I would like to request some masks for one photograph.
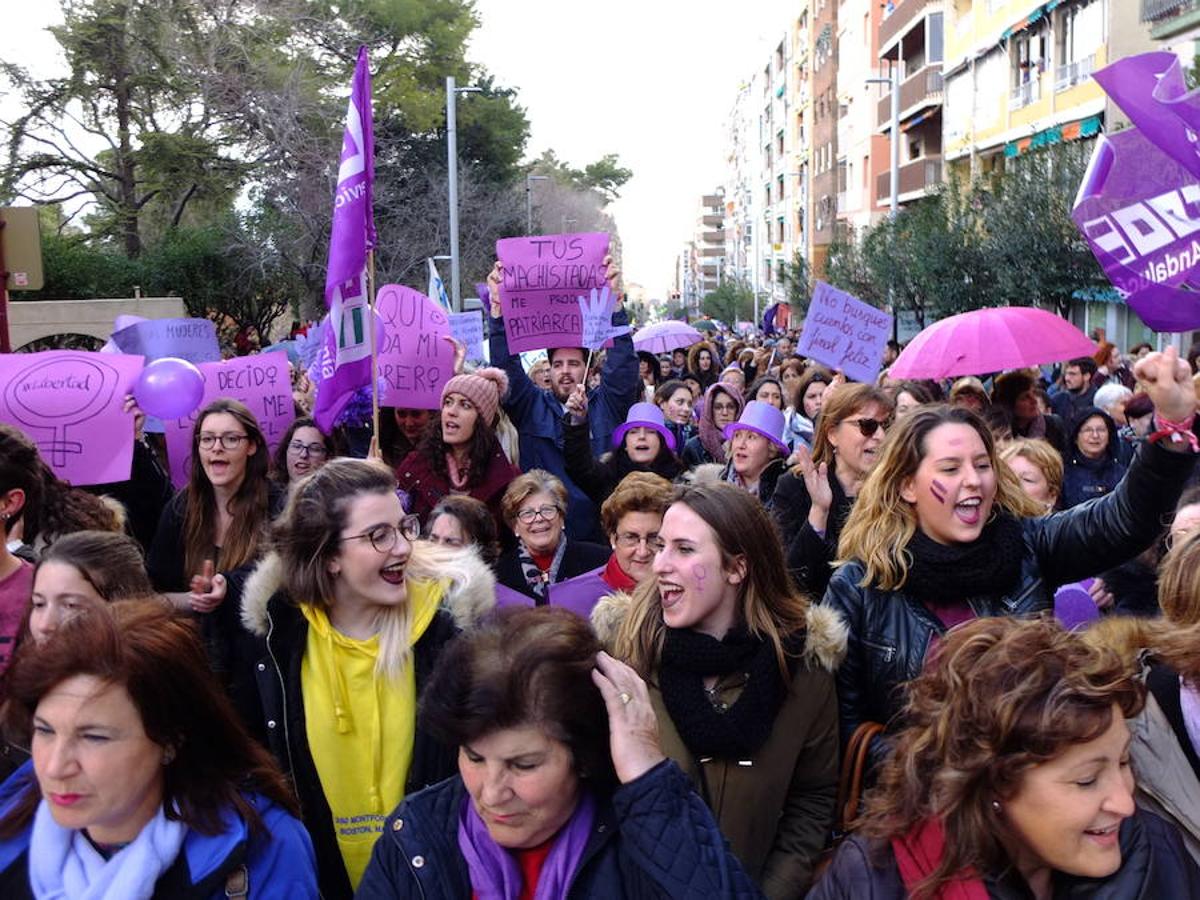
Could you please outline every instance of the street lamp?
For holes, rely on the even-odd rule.
[[[532,235],[532,201],[531,186],[533,181],[550,180],[549,176],[532,175],[527,174],[525,180],[526,205],[527,217],[527,235]]]
[[[482,88],[472,87],[457,87],[455,76],[447,76],[446,82],[448,178],[452,305],[456,312],[462,312],[460,278],[457,165],[456,106],[457,94],[482,92]]]
[[[561,217],[562,225],[562,233],[569,233],[568,222],[572,225],[576,224],[578,220],[564,215]]]

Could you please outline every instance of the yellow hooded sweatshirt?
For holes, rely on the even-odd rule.
[[[324,610],[309,604],[299,605],[310,626],[301,667],[301,685],[308,743],[332,817],[337,840],[352,886],[357,889],[387,815],[401,802],[413,752],[417,703],[414,666],[410,662],[393,681],[381,677],[375,672],[379,648],[379,636],[357,641],[334,630]],[[415,645],[433,620],[445,588],[441,583],[412,581],[408,585],[408,600],[413,610],[410,645]]]

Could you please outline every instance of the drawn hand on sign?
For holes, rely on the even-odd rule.
[[[442,339],[450,343],[454,350],[454,362],[452,371],[454,375],[462,374],[465,362],[467,350],[466,345],[457,340],[452,336],[444,334]]]
[[[503,265],[497,260],[486,278],[490,301],[490,314],[492,318],[500,318],[502,314],[500,295],[500,288],[503,281],[504,273]]]
[[[200,613],[209,613],[216,609],[226,597],[227,584],[224,576],[214,571],[214,564],[212,560],[205,560],[202,573],[193,576],[190,583],[189,603],[193,610]]]
[[[52,465],[56,467],[65,466],[67,455],[77,455],[83,452],[82,442],[67,440],[67,429],[88,422],[106,408],[115,393],[119,375],[116,369],[91,355],[40,361],[20,371],[9,383],[6,390],[6,399],[11,413],[21,424],[36,431],[51,430],[50,441],[37,441],[38,448],[48,454]]]
[[[133,415],[135,440],[141,440],[143,436],[144,425],[146,417],[145,414],[138,405],[136,400],[132,394],[126,394],[123,406],[123,412]]]
[[[566,409],[570,416],[571,423],[577,425],[586,422],[588,410],[588,401],[585,384],[577,384],[566,401]]]

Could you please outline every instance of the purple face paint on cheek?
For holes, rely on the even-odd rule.
[[[931,494],[940,504],[945,504],[948,491],[946,487],[939,480],[934,479],[931,484],[930,489]]]
[[[705,566],[697,564],[692,567],[692,574],[696,581],[696,586],[699,591],[703,591],[707,575],[707,571]]]

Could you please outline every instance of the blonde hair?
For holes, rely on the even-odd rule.
[[[1159,571],[1158,586],[1158,599],[1164,618],[1174,626],[1187,627],[1200,625],[1200,532],[1193,532],[1174,545],[1164,558]]]
[[[999,458],[1007,463],[1018,456],[1028,461],[1040,470],[1056,500],[1062,497],[1064,473],[1064,464],[1058,451],[1046,441],[1041,439],[1019,438],[1006,443],[999,451]]]
[[[753,635],[771,641],[782,675],[786,682],[789,668],[783,639],[804,629],[810,600],[795,589],[787,574],[780,538],[773,522],[755,496],[731,484],[718,482],[678,488],[671,505],[684,504],[713,530],[722,560],[722,568],[728,571],[739,557],[745,560],[746,574],[738,586],[738,617]],[[630,611],[618,628],[612,652],[648,680],[657,668],[666,634],[657,576],[644,580],[634,592]]]
[[[914,476],[927,451],[926,439],[934,429],[944,424],[962,424],[970,426],[980,437],[996,474],[997,488],[995,508],[1022,517],[1038,515],[1041,511],[1037,504],[1025,494],[1016,476],[1007,465],[999,465],[993,435],[984,420],[971,410],[939,404],[917,408],[897,424],[884,441],[882,456],[864,483],[840,537],[836,566],[856,559],[862,562],[865,572],[859,586],[871,586],[881,590],[895,590],[902,587],[906,579],[910,561],[905,549],[916,532],[918,525],[915,507],[901,497],[904,484]]]

